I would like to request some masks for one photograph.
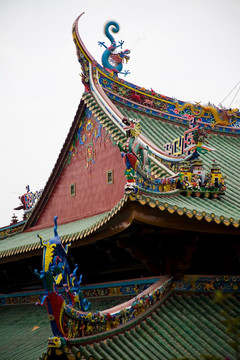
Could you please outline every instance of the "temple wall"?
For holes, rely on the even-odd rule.
[[[125,165],[118,146],[112,142],[111,136],[93,116],[89,110],[87,109],[85,114],[79,125],[78,133],[73,136],[73,143],[65,166],[38,221],[33,229],[53,226],[54,215],[58,215],[58,224],[62,224],[96,215],[103,212],[107,212],[117,204],[124,196],[124,187],[126,180],[124,175]],[[109,171],[112,171],[112,183],[108,183],[111,179],[107,177]]]

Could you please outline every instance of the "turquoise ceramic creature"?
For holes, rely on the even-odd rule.
[[[125,50],[117,53],[115,51],[119,46],[122,50],[122,46],[124,42],[125,41],[118,41],[119,45],[116,45],[116,42],[114,38],[110,33],[110,27],[112,27],[112,32],[117,33],[119,30],[119,24],[114,21],[109,21],[106,25],[104,31],[105,34],[110,41],[111,42],[111,46],[107,47],[104,42],[98,42],[99,45],[105,47],[105,50],[102,56],[102,63],[103,67],[111,73],[116,75],[119,73],[124,74],[125,76],[130,73],[127,69],[123,72],[122,73],[124,59],[125,59],[127,63],[130,57],[128,55],[130,52],[130,50]]]

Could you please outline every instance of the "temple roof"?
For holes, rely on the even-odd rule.
[[[174,212],[178,212],[179,214],[186,213],[199,219],[204,218],[208,221],[214,220],[218,223],[222,222],[228,225],[232,223],[235,227],[239,227],[239,219],[240,197],[238,189],[238,185],[239,167],[234,154],[237,154],[240,144],[240,137],[227,136],[223,136],[213,133],[208,141],[209,145],[217,149],[217,151],[205,153],[202,157],[204,167],[210,167],[214,160],[221,165],[222,172],[225,174],[227,187],[226,194],[219,199],[213,199],[186,197],[180,194],[176,196],[162,199],[152,196],[130,196],[131,200],[137,200],[151,204],[152,202],[156,206],[161,206],[160,209],[167,208]],[[130,110],[126,107],[120,107],[121,110],[125,116],[132,117],[137,116],[141,122],[143,135],[149,138],[155,144],[162,148],[165,143],[181,136],[184,131],[184,127],[177,126],[176,124],[168,122],[158,121],[154,118],[136,111]]]
[[[47,340],[51,333],[51,329],[47,312],[45,307],[36,306],[33,304],[19,304],[15,305],[10,305],[0,306],[1,326],[0,332],[1,340],[1,348],[0,353],[1,359],[13,359],[16,357],[28,360],[38,359],[45,352],[47,344]],[[93,311],[104,309],[118,304],[122,301],[122,297],[108,297],[99,299],[95,298],[91,300]],[[124,299],[129,298],[125,296]]]
[[[108,117],[107,126],[115,140],[124,143],[127,134],[124,130],[124,119],[136,119],[140,121],[142,133],[139,137],[141,144],[152,152],[151,158],[152,166],[152,174],[159,178],[167,175],[167,167],[161,166],[161,161],[179,162],[187,158],[184,153],[173,156],[167,153],[164,148],[166,144],[180,139],[189,126],[190,121],[195,121],[197,126],[208,131],[210,135],[207,141],[207,145],[211,150],[202,155],[203,168],[210,168],[215,161],[220,164],[221,170],[226,178],[227,189],[224,196],[217,199],[185,197],[175,191],[171,193],[154,194],[147,190],[141,192],[136,195],[131,194],[129,199],[139,201],[143,204],[147,203],[153,207],[157,206],[162,210],[167,209],[172,213],[176,212],[180,215],[185,214],[190,218],[195,217],[199,220],[205,218],[209,223],[213,220],[218,224],[223,223],[228,226],[233,223],[234,227],[239,227],[239,216],[240,198],[238,192],[238,181],[239,173],[235,155],[239,149],[240,117],[239,110],[235,109],[236,116],[232,122],[224,117],[229,110],[220,109],[210,105],[193,104],[170,98],[131,83],[119,78],[116,69],[112,66],[112,72],[107,68],[99,64],[95,61],[93,56],[88,52],[78,33],[78,23],[80,16],[73,25],[73,37],[76,45],[78,58],[83,70],[82,77],[87,93],[84,101],[90,105],[97,117],[101,108]],[[111,40],[109,33],[107,28],[106,35]]]
[[[208,141],[211,146],[219,150],[214,152],[209,152],[202,157],[204,166],[210,167],[214,159],[221,164],[222,171],[226,177],[227,189],[225,195],[220,198],[214,199],[184,196],[177,192],[170,194],[169,193],[156,196],[153,193],[145,191],[146,193],[125,195],[124,199],[108,212],[60,226],[60,232],[64,242],[72,242],[96,232],[100,227],[111,219],[126,202],[138,202],[142,205],[147,205],[151,208],[155,208],[161,211],[166,211],[170,214],[186,215],[189,219],[194,218],[228,226],[239,227],[240,221],[239,215],[240,199],[238,188],[238,165],[235,156],[240,146],[240,137],[236,136],[224,136],[214,133]],[[143,136],[148,138],[153,144],[161,148],[167,141],[181,136],[185,128],[174,123],[163,121],[158,121],[149,115],[134,111],[118,105],[124,116],[132,117],[137,116],[141,122]],[[20,255],[26,252],[40,250],[40,245],[36,234],[39,233],[46,239],[50,239],[53,232],[53,227],[34,231],[29,231],[14,235],[0,242],[0,258],[5,258],[14,255]],[[103,111],[94,99],[90,94],[84,94],[81,107],[85,106],[90,107],[100,120],[103,126],[108,130],[115,141],[125,141],[125,136],[120,130]],[[26,224],[31,223],[41,209],[42,204],[46,195],[52,188],[52,179],[57,175],[54,169],[44,190],[43,197],[36,206],[32,215]],[[55,167],[56,170],[66,158],[68,154],[68,149],[70,141],[74,136],[74,132],[70,130],[71,137],[68,136],[57,161]],[[158,174],[166,175],[166,171],[158,166],[153,166],[153,170]],[[73,123],[72,127],[77,127]]]
[[[222,171],[226,177],[227,190],[225,195],[219,199],[195,198],[182,196],[178,194],[173,197],[163,194],[162,198],[154,197],[153,194],[136,195],[131,195],[129,199],[138,201],[143,204],[147,203],[154,207],[158,206],[161,210],[170,209],[170,212],[176,212],[180,215],[185,213],[200,220],[205,217],[208,222],[214,220],[217,224],[222,222],[226,225],[232,224],[237,228],[239,225],[239,219],[240,198],[238,188],[238,179],[239,171],[235,156],[240,146],[240,136],[223,136],[213,132],[208,140],[209,145],[219,150],[212,152],[208,152],[202,156],[203,164],[206,168],[211,166],[214,160],[221,165]],[[165,142],[181,137],[188,125],[180,125],[170,121],[160,121],[152,116],[116,103],[118,108],[125,117],[132,118],[137,116],[141,123],[142,133],[144,137],[149,139],[156,146],[163,149]],[[105,117],[101,122],[107,127],[116,141],[120,141],[123,136],[117,126]],[[97,116],[101,117],[101,110],[97,103],[90,94],[84,96],[85,103],[92,108],[94,112]],[[162,169],[157,168],[158,175]]]
[[[204,355],[231,357],[235,358],[236,354],[235,350],[229,344],[231,337],[226,330],[226,325],[229,317],[225,310],[225,305],[221,304],[214,304],[214,298],[211,296],[201,295],[173,294],[151,314],[139,324],[132,328],[124,330],[124,332],[106,340],[96,342],[91,345],[79,346],[78,349],[84,359],[89,359],[91,355],[95,359],[102,359],[106,360],[119,359],[128,359],[137,358],[142,360],[155,359],[175,359],[180,358],[197,359]],[[238,300],[232,297],[228,302],[228,306],[231,306],[231,316],[238,316]]]
[[[77,49],[77,55],[82,67],[82,78],[85,88],[77,113],[55,165],[39,201],[33,210],[22,231],[0,241],[0,262],[14,261],[22,257],[28,257],[41,254],[42,246],[39,242],[38,234],[46,241],[51,239],[54,231],[53,227],[37,227],[37,222],[47,203],[68,159],[71,146],[79,129],[79,123],[85,109],[91,110],[95,118],[110,135],[113,145],[123,149],[128,149],[131,129],[135,123],[141,123],[141,134],[136,136],[142,149],[146,150],[150,166],[148,172],[143,164],[135,169],[140,180],[137,191],[128,192],[109,210],[96,215],[59,225],[58,232],[64,245],[70,243],[74,246],[84,245],[108,237],[124,230],[134,221],[172,229],[214,233],[237,234],[240,223],[239,210],[240,206],[238,161],[236,161],[240,143],[240,111],[229,109],[219,109],[211,105],[205,106],[176,100],[127,82],[119,78],[115,68],[109,69],[97,63],[82,42],[78,32],[78,18],[73,27],[73,36]],[[182,293],[175,292],[171,290],[162,301],[157,300],[153,307],[138,318],[121,325],[120,331],[111,329],[107,334],[93,334],[86,339],[84,335],[80,346],[73,348],[72,352],[76,358],[105,360],[120,359],[168,359],[183,357],[195,359],[204,354],[234,358],[234,350],[229,344],[231,337],[226,330],[226,324],[230,317],[235,318],[239,317],[238,297],[234,295],[226,299],[225,304],[214,302],[213,295]],[[3,312],[3,322],[6,326],[9,321],[9,314],[15,318],[17,313],[19,321],[13,332],[12,328],[5,327],[2,341],[6,337],[7,355],[12,344],[7,344],[8,336],[14,344],[19,344],[16,356],[33,356],[33,349],[37,356],[43,349],[49,329],[43,318],[41,310],[27,308],[19,307],[17,311],[13,308]],[[219,176],[219,181],[226,177],[226,189],[215,193],[195,191],[194,196],[190,196],[175,184],[180,172],[179,164],[189,161],[188,167],[192,166],[196,158],[204,169],[213,169]],[[194,158],[191,150],[172,153],[166,150],[166,144],[180,143],[184,133],[192,129],[204,129],[210,133],[205,150],[204,146],[192,141],[189,146],[200,147],[201,156]],[[165,183],[170,184],[168,189],[164,190]],[[211,283],[205,283],[206,287],[211,288]],[[20,345],[24,342],[24,350]]]
[[[92,334],[75,339],[68,339],[67,354],[71,350],[71,359],[102,359],[106,360],[119,359],[165,359],[181,358],[186,357],[190,359],[201,359],[203,355],[210,355],[225,358],[236,359],[236,350],[233,345],[239,331],[230,327],[239,321],[239,308],[238,277],[217,277],[191,276],[185,277],[183,281],[175,282],[172,288],[162,297],[155,301],[153,305],[143,311],[138,310],[139,314],[130,321],[124,323],[119,327],[111,329],[105,332]],[[36,358],[45,359],[47,344],[47,339],[51,334],[48,315],[44,308],[30,304],[0,306],[2,326],[0,331],[1,337],[1,359],[11,359],[17,356],[26,360]],[[123,295],[114,295],[114,291],[108,295],[100,292],[93,295],[90,289],[89,298],[92,304],[92,311],[100,311],[114,307],[129,299],[133,300],[138,297],[127,294]],[[86,286],[82,289],[88,288],[101,291],[103,285],[108,291],[108,286],[126,287],[132,284],[133,288],[141,281],[149,279],[145,278],[127,282],[107,283],[96,286]],[[28,302],[32,295],[26,293],[24,297],[17,298],[13,301],[17,294],[6,296],[7,304],[21,302]],[[32,301],[36,301],[34,295]]]
[[[206,144],[217,151],[209,151],[201,156],[203,167],[210,169],[215,161],[219,164],[223,175],[226,179],[226,193],[215,198],[183,196],[178,188],[166,192],[158,193],[152,191],[147,188],[135,193],[126,194],[124,198],[109,211],[89,218],[66,224],[60,227],[64,242],[68,242],[78,240],[98,232],[100,227],[114,217],[124,204],[139,203],[146,206],[141,210],[148,212],[155,208],[160,210],[157,216],[161,217],[161,212],[165,211],[170,217],[174,214],[188,220],[195,219],[219,226],[219,233],[227,225],[226,231],[234,232],[240,223],[239,210],[240,206],[239,185],[239,170],[236,158],[240,145],[240,119],[239,112],[234,113],[232,123],[223,118],[224,109],[217,109],[212,106],[204,107],[199,104],[185,103],[162,95],[127,82],[102,67],[87,50],[78,33],[78,18],[73,26],[73,36],[77,50],[77,55],[83,71],[82,76],[86,91],[83,95],[74,120],[58,158],[41,196],[30,217],[24,226],[23,232],[12,236],[0,242],[0,258],[5,258],[10,256],[38,250],[40,246],[36,235],[39,230],[32,231],[48,200],[60,175],[69,155],[69,150],[79,127],[79,122],[85,108],[90,109],[96,118],[110,135],[115,145],[119,143],[126,147],[128,136],[124,121],[137,118],[141,125],[141,133],[139,137],[142,145],[150,151],[151,173],[149,179],[153,177],[155,182],[165,178],[172,179],[178,177],[178,170],[174,170],[174,165],[188,158],[185,153],[176,155],[168,153],[165,148],[166,144],[180,139],[189,128],[189,121],[195,119],[198,127],[211,132]],[[53,228],[41,229],[42,236],[46,239],[51,238]]]

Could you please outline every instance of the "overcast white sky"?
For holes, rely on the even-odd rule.
[[[239,17],[240,9],[240,0],[124,0],[120,1],[100,0],[40,0],[0,0],[0,91],[1,97],[0,114],[1,118],[0,125],[0,227],[9,224],[13,213],[21,220],[22,216],[21,212],[12,210],[19,205],[18,196],[25,192],[25,186],[29,184],[32,192],[43,188],[52,170],[72,122],[84,89],[79,76],[80,71],[71,34],[72,23],[80,13],[85,12],[80,22],[80,34],[90,52],[99,63],[103,51],[96,42],[106,40],[102,29],[107,20],[113,19],[119,22],[121,28],[115,39],[125,41],[123,48],[131,49],[131,58],[125,69],[129,69],[132,73],[125,79],[136,84],[163,94],[187,101],[211,102],[218,105],[237,83],[240,79],[239,69],[240,61],[239,41],[240,27]],[[240,108],[240,93],[231,106]],[[227,108],[233,99],[234,93],[223,103]]]

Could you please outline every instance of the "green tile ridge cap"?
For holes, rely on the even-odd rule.
[[[137,317],[132,320],[129,321],[116,328],[100,333],[86,336],[86,337],[74,339],[68,339],[70,344],[78,344],[76,343],[83,344],[87,342],[96,341],[98,341],[97,342],[107,337],[124,332],[129,329],[135,326],[143,320],[158,308],[160,304],[168,298],[173,292],[173,290],[169,290],[169,292],[165,294],[163,298],[159,300],[147,310]]]
[[[110,99],[117,103],[116,106],[120,111],[131,112],[133,111],[138,114],[139,118],[141,116],[143,117],[154,118],[154,120],[159,119],[166,123],[166,122],[169,124],[173,124],[177,126],[188,126],[187,121],[187,119],[180,116],[165,113],[163,110],[159,109],[154,109],[155,114],[146,111],[146,109],[141,107],[141,104],[136,108],[132,102],[131,104],[125,103],[123,105],[122,101],[117,98],[113,98],[115,99]],[[239,135],[238,129],[232,129],[232,132],[228,131],[226,131],[226,129],[224,125],[220,125],[219,127],[212,129],[215,135],[221,134],[219,135],[224,136],[226,133],[226,136],[234,137],[238,137]],[[206,122],[205,126],[207,129],[211,129],[211,124]],[[124,110],[123,108],[124,105]]]

